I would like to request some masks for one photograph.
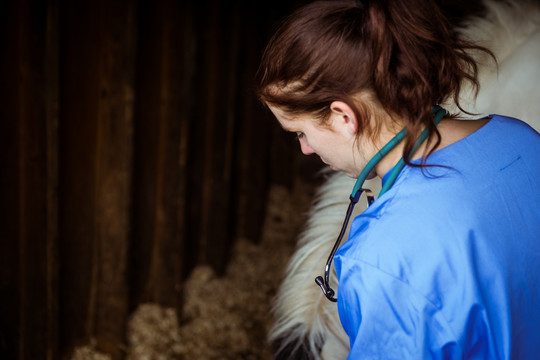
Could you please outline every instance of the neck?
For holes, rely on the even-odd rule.
[[[401,169],[404,165],[404,161],[403,156],[405,144],[404,140],[397,143],[377,165],[375,168],[377,175],[381,178],[393,167],[399,162]],[[428,132],[425,128],[420,131],[412,149],[412,153],[409,159],[414,160],[419,158],[425,154],[427,150],[427,142],[425,141],[428,137]],[[436,105],[433,110],[435,124],[439,125],[443,118],[447,113],[444,109]],[[449,142],[445,135],[443,139],[446,141],[441,141],[436,148],[431,149],[433,152],[456,141],[456,137]],[[396,141],[392,132],[386,132],[386,135],[379,138],[383,141],[390,142]],[[441,130],[439,126],[439,133],[443,133],[446,135],[448,132],[447,127],[443,125]]]
[[[382,178],[402,157],[405,141],[401,140],[398,144],[393,147],[378,163],[375,167],[374,171],[378,177]],[[387,124],[392,124],[392,126],[386,126],[381,130],[381,134],[378,139],[376,146],[377,149],[381,149],[395,138],[402,130],[404,126],[402,121],[395,122],[389,115],[388,118],[382,123]]]
[[[404,145],[404,141],[401,141],[398,145],[379,162],[375,168],[376,175],[382,179],[385,174],[394,166],[395,166],[402,156],[403,152]]]
[[[472,134],[486,124],[491,119],[487,118],[476,120],[465,120],[443,119],[437,128],[441,137],[439,145],[432,151],[437,151],[457,142]],[[396,165],[396,164],[401,158],[403,153],[403,149],[405,145],[403,141],[402,141],[379,162],[375,168],[376,175],[381,178]],[[424,142],[415,152],[412,157],[413,160],[417,159],[424,155],[426,151],[426,143]],[[394,136],[390,134],[380,138],[383,140],[380,142],[389,141]]]

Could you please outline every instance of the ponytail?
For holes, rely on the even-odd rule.
[[[440,136],[433,122],[431,107],[452,98],[460,110],[459,94],[463,81],[470,81],[474,88],[478,89],[478,66],[469,51],[484,51],[493,56],[489,50],[460,38],[434,2],[429,0],[329,0],[314,2],[300,9],[285,21],[271,40],[264,54],[257,77],[259,97],[263,102],[273,104],[293,113],[311,113],[323,121],[328,118],[330,105],[335,100],[345,101],[352,109],[359,120],[359,135],[376,136],[378,129],[371,126],[370,119],[374,112],[369,103],[355,100],[354,95],[366,93],[390,115],[396,115],[403,120],[408,131],[405,140],[404,159],[410,165],[409,158],[415,139],[423,127],[428,127],[429,133],[426,158],[440,142]]]
[[[463,111],[459,103],[459,95],[463,81],[470,81],[478,93],[478,66],[469,52],[473,50],[482,50],[494,55],[488,50],[459,38],[449,22],[434,2],[421,0],[409,0],[405,1],[393,0],[371,2],[371,23],[380,49],[376,59],[377,63],[373,75],[373,87],[380,103],[389,112],[397,114],[405,121],[408,130],[404,150],[404,158],[409,165],[408,158],[417,135],[423,126],[429,129],[428,145],[429,155],[440,142],[440,136],[433,122],[432,106],[444,102],[451,97],[458,107]]]

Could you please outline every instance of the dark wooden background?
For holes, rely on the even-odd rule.
[[[278,20],[302,1],[273,1],[76,0],[8,0],[0,4],[0,359],[65,359],[73,348],[94,338],[98,349],[121,360],[127,315],[140,303],[150,301],[181,309],[182,285],[190,271],[196,264],[209,264],[221,275],[226,267],[233,240],[241,236],[257,243],[265,210],[265,201],[270,184],[290,185],[299,171],[294,140],[285,136],[253,94],[253,79],[263,47]]]
[[[291,184],[294,172],[293,139],[283,136],[253,94],[253,79],[263,47],[277,19],[294,7],[293,1],[259,1],[47,0],[4,1],[0,7],[0,152],[1,156],[0,245],[0,359],[64,359],[73,347],[94,338],[99,349],[121,359],[127,316],[139,303],[149,301],[180,308],[183,281],[194,266],[205,262],[223,274],[234,238],[241,236],[257,242],[264,214],[266,193],[271,183]]]

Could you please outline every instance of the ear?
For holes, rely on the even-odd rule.
[[[342,101],[335,101],[330,104],[330,108],[335,121],[334,125],[338,126],[345,130],[351,134],[356,134],[358,130],[358,120],[354,112],[350,106],[346,103]]]

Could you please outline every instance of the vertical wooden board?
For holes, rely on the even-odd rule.
[[[25,119],[21,118],[21,139],[24,143],[25,150],[21,150],[21,165],[26,169],[20,171],[25,194],[20,200],[27,210],[21,213],[24,220],[20,227],[25,229],[27,249],[21,251],[23,266],[27,267],[25,279],[20,279],[27,288],[22,298],[26,308],[24,318],[26,331],[24,349],[24,358],[31,359],[39,358],[56,359],[58,354],[57,332],[58,328],[58,265],[57,261],[58,229],[57,217],[58,209],[57,187],[58,183],[57,150],[58,115],[58,78],[58,38],[57,17],[58,5],[56,1],[34,1],[28,1],[27,15],[31,25],[27,30],[30,41],[26,43],[25,58],[29,59],[25,65],[30,68],[23,73],[34,73],[27,83],[19,105],[25,109]],[[20,241],[21,248],[25,242]]]
[[[96,288],[94,297],[95,305],[95,335],[98,347],[116,359],[123,358],[125,323],[128,312],[128,242],[129,238],[133,123],[132,119],[134,95],[133,85],[134,69],[135,29],[135,10],[134,1],[124,0],[112,2],[103,2],[100,16],[103,22],[102,36],[99,44],[102,56],[100,60],[99,82],[100,90],[96,152],[95,176],[96,180],[96,211],[95,215],[96,237],[95,242],[99,249],[97,260],[97,276],[93,278],[92,286]]]
[[[238,71],[238,57],[239,15],[236,2],[223,3],[217,1],[212,3],[206,14],[209,18],[202,41],[205,48],[206,67],[203,92],[203,97],[207,102],[204,121],[205,125],[204,140],[204,168],[201,211],[201,245],[204,250],[203,257],[219,274],[223,274],[228,260],[233,238],[233,222],[235,214],[235,207],[232,198],[232,178],[233,156],[235,148],[234,136],[237,118],[235,99],[237,89],[236,82]]]
[[[8,1],[0,13],[0,48],[3,54],[11,54],[11,56],[0,56],[0,120],[0,161],[2,168],[0,179],[0,238],[0,295],[0,358],[13,359],[19,359],[19,314],[20,310],[19,283],[19,191],[19,147],[18,124],[18,94],[16,90],[19,78],[18,67],[19,60],[18,41],[18,7],[16,1]]]
[[[2,176],[2,191],[7,192],[2,204],[10,208],[2,208],[2,218],[7,220],[7,234],[2,235],[3,257],[2,265],[10,270],[2,270],[2,298],[9,307],[1,310],[5,317],[2,322],[2,357],[23,359],[52,358],[56,355],[55,333],[56,329],[56,314],[52,314],[57,306],[55,289],[56,271],[54,260],[56,225],[52,214],[56,211],[54,189],[55,169],[48,169],[48,159],[55,156],[54,145],[49,147],[49,136],[55,136],[47,131],[54,121],[46,110],[50,105],[46,90],[56,91],[46,86],[49,56],[52,50],[47,29],[49,19],[47,11],[48,2],[22,1],[9,3],[7,14],[7,27],[2,29],[2,35],[9,38],[1,48],[12,56],[5,60],[13,62],[2,64],[3,75],[1,96],[6,102],[1,103],[3,124],[10,126],[2,128],[2,134],[7,137],[2,143],[9,158]]]
[[[242,41],[240,70],[241,85],[239,91],[241,100],[239,114],[240,118],[238,131],[237,174],[237,199],[238,203],[237,216],[237,236],[243,237],[258,243],[265,213],[267,193],[271,182],[276,179],[273,175],[275,151],[283,151],[278,147],[272,146],[275,135],[275,120],[269,111],[257,100],[255,92],[255,77],[264,48],[270,36],[282,14],[280,10],[285,5],[278,2],[268,2],[258,3],[246,1],[243,4]],[[280,160],[284,163],[291,159],[283,158]],[[283,175],[291,177],[290,172]]]
[[[97,252],[95,241],[97,234],[95,223],[96,191],[95,170],[99,89],[99,67],[98,30],[101,24],[96,13],[96,8],[87,2],[63,2],[60,11],[60,66],[59,155],[59,257],[60,261],[59,286],[59,339],[62,356],[66,356],[77,345],[85,343],[93,333],[94,295],[92,286],[96,270]]]
[[[236,179],[237,207],[236,236],[249,239],[255,242],[259,237],[259,232],[265,201],[264,201],[267,185],[267,167],[268,149],[265,145],[268,138],[267,136],[265,119],[261,116],[262,105],[257,102],[255,95],[255,76],[262,47],[261,32],[262,15],[256,12],[257,8],[256,4],[247,2],[245,10],[242,35],[242,42],[246,45],[241,48],[239,68],[243,69],[239,75],[240,81],[239,94],[243,101],[239,102],[239,114],[238,139],[236,157]]]
[[[167,145],[167,160],[164,171],[165,177],[165,190],[160,201],[169,208],[168,224],[168,231],[161,252],[161,257],[164,261],[154,264],[160,267],[160,272],[155,274],[157,278],[166,280],[162,292],[164,305],[176,306],[180,310],[182,283],[186,275],[185,264],[194,257],[185,251],[185,245],[189,240],[186,236],[189,222],[187,218],[187,193],[191,190],[186,187],[189,170],[188,155],[192,142],[189,136],[191,123],[190,118],[193,102],[192,86],[195,63],[195,49],[196,45],[193,40],[193,3],[169,0],[162,16],[167,19],[164,36],[166,49],[164,56],[162,78],[166,85],[162,95],[166,101],[167,107],[163,109],[163,117],[167,119],[168,126]]]
[[[125,319],[127,315],[127,258],[132,156],[132,130],[134,22],[134,1],[127,0],[122,2],[88,2],[64,3],[62,8],[61,39],[61,59],[60,160],[60,290],[60,337],[63,354],[68,354],[75,346],[86,343],[92,338],[97,340],[97,349],[107,352],[115,359],[122,358]]]
[[[266,197],[270,182],[269,176],[270,142],[271,137],[270,126],[271,119],[259,103],[249,97],[253,94],[245,93],[246,102],[242,104],[242,110],[243,116],[239,133],[239,140],[237,156],[237,203],[237,230],[236,235],[257,243],[260,239],[260,234],[266,208]],[[250,90],[242,90],[247,93]],[[251,86],[246,89],[253,89]]]
[[[214,106],[213,99],[208,98],[207,89],[208,79],[212,77],[209,66],[208,48],[217,40],[210,38],[210,25],[213,20],[212,15],[215,11],[216,3],[215,1],[207,3],[198,2],[192,6],[192,15],[194,19],[194,40],[197,45],[195,49],[195,66],[193,70],[194,76],[190,95],[192,103],[188,114],[190,143],[187,154],[188,171],[186,187],[188,190],[186,199],[187,203],[187,212],[186,243],[184,247],[185,257],[188,262],[185,267],[188,272],[197,264],[208,263],[207,253],[208,247],[206,228],[209,224],[204,214],[208,207],[205,201],[209,196],[209,182],[206,178],[208,145],[211,140],[207,138],[209,130],[207,120],[207,114],[212,111],[207,108]]]
[[[178,104],[180,129],[179,150],[179,170],[180,174],[178,188],[179,192],[178,203],[179,212],[177,217],[181,259],[179,278],[176,285],[181,288],[183,280],[195,265],[197,260],[197,243],[189,236],[193,222],[189,219],[190,209],[190,196],[192,189],[188,186],[193,164],[190,161],[190,153],[195,148],[196,140],[191,137],[193,123],[192,116],[195,111],[193,90],[196,79],[195,72],[197,66],[196,53],[198,45],[195,29],[194,9],[193,2],[183,2],[181,14],[175,23],[179,25],[176,29],[181,38],[181,55],[179,59],[180,78],[178,83],[179,89],[179,100]]]
[[[202,225],[201,212],[202,212],[204,167],[205,113],[209,101],[205,97],[204,89],[206,68],[206,58],[204,38],[207,20],[205,21],[205,12],[210,8],[210,4],[198,2],[191,5],[189,13],[193,22],[193,34],[189,42],[195,44],[190,48],[193,49],[194,65],[191,69],[191,80],[189,84],[189,104],[184,115],[189,123],[189,141],[185,157],[188,171],[186,175],[186,218],[185,239],[183,248],[184,256],[184,273],[188,274],[196,265],[206,261],[204,257],[205,251],[205,245],[200,241]]]
[[[47,155],[46,164],[47,172],[46,176],[47,186],[47,230],[46,234],[47,240],[46,255],[48,259],[47,270],[47,299],[46,303],[47,319],[47,329],[45,337],[48,345],[45,357],[48,360],[58,359],[59,348],[58,337],[58,289],[58,182],[59,160],[58,145],[58,137],[59,125],[58,121],[59,99],[59,31],[58,26],[59,4],[58,0],[47,0],[47,24],[46,33],[47,43],[45,57],[45,81],[46,125]]]
[[[133,273],[132,280],[134,284],[133,293],[134,306],[141,302],[152,301],[168,306],[178,306],[182,273],[182,236],[184,224],[183,219],[184,198],[183,191],[185,174],[181,170],[186,165],[181,153],[181,147],[187,145],[181,141],[182,131],[187,131],[186,124],[182,119],[183,106],[182,91],[184,52],[183,54],[182,20],[187,5],[180,2],[170,1],[157,2],[143,1],[141,4],[139,48],[135,134],[134,225],[132,260]]]
[[[158,93],[159,87],[156,74],[159,74],[158,59],[161,53],[161,47],[154,6],[158,3],[147,1],[140,1],[137,26],[138,30],[137,49],[136,53],[134,127],[133,192],[132,190],[133,215],[130,254],[130,309],[134,310],[139,303],[152,300],[145,294],[145,287],[149,281],[150,255],[153,244],[155,221],[156,185],[158,137],[159,131],[155,106],[159,101]]]

